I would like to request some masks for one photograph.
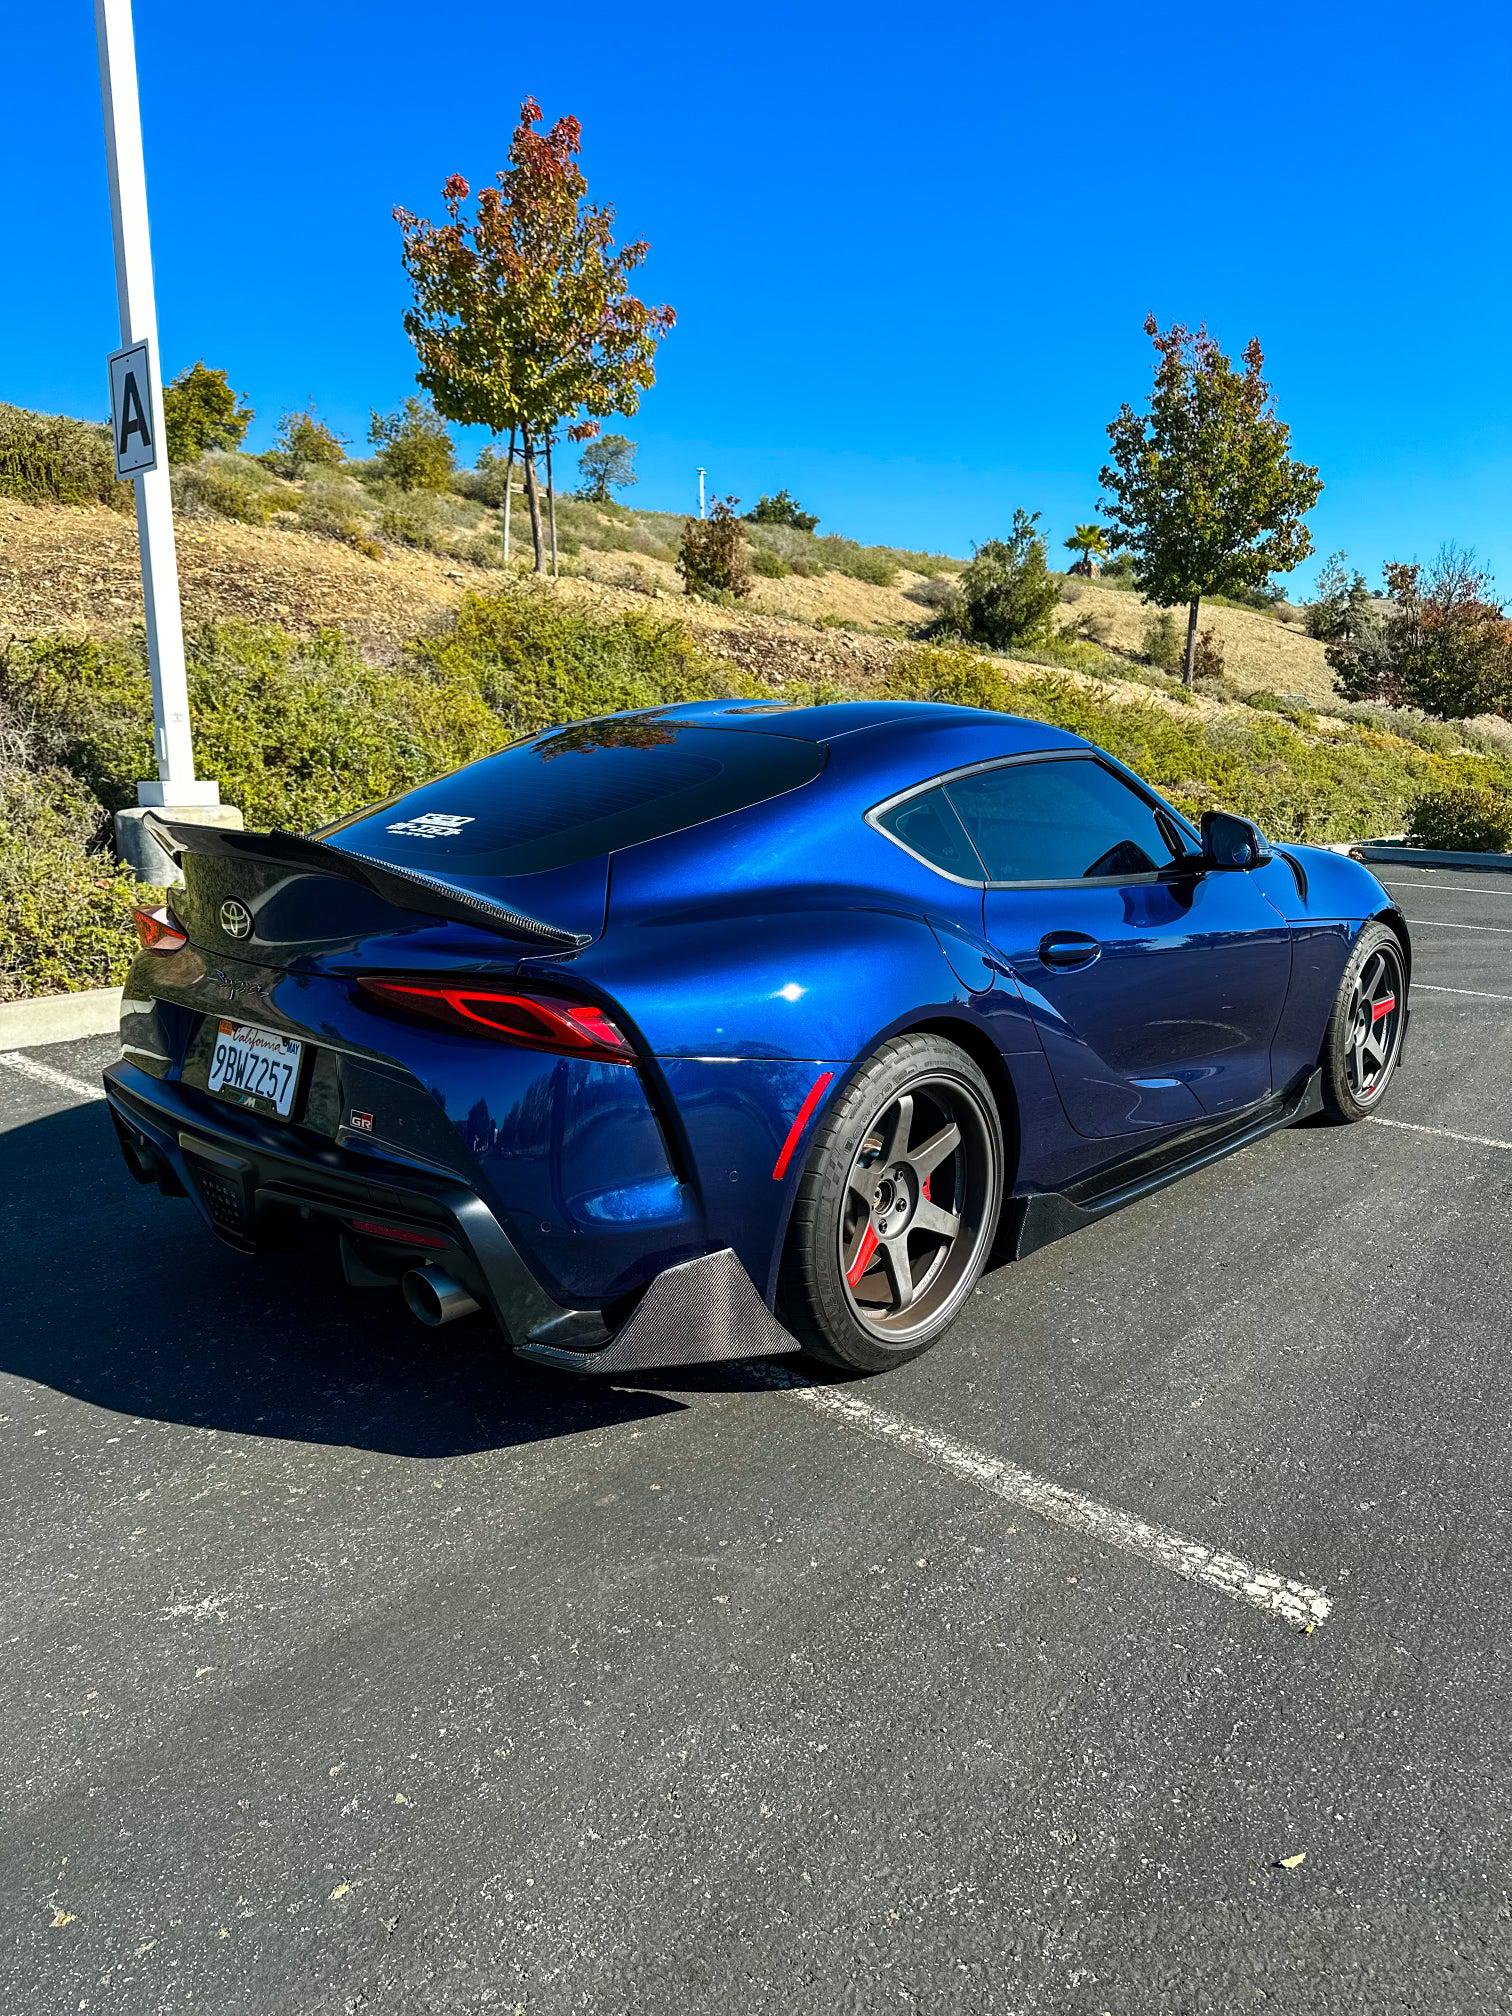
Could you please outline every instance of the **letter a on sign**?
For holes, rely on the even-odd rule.
[[[153,469],[157,466],[157,447],[153,434],[149,347],[144,341],[112,354],[109,360],[111,387],[112,427],[117,475],[124,479]]]

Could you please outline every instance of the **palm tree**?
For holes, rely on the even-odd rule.
[[[1108,552],[1108,535],[1105,529],[1096,523],[1077,525],[1072,535],[1065,540],[1065,547],[1081,555],[1071,568],[1072,573],[1089,576],[1095,574],[1097,561],[1106,557]]]

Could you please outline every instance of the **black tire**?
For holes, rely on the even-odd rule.
[[[1407,960],[1401,940],[1389,926],[1372,920],[1361,933],[1343,975],[1329,1019],[1321,1058],[1323,1102],[1328,1117],[1342,1124],[1365,1119],[1380,1108],[1400,1056],[1408,1009]]]
[[[814,1356],[865,1373],[883,1370],[919,1355],[949,1326],[973,1290],[991,1252],[1003,1195],[1004,1155],[1001,1118],[991,1088],[974,1060],[939,1036],[919,1034],[889,1040],[867,1059],[825,1116],[812,1143],[797,1194],[785,1252],[779,1308],[788,1327]]]

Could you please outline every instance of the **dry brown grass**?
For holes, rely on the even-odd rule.
[[[334,625],[379,660],[391,659],[409,637],[435,623],[471,589],[485,590],[501,581],[499,571],[400,546],[372,559],[345,545],[284,526],[257,527],[197,516],[179,518],[177,530],[186,620],[192,625],[229,616],[276,622],[296,631]],[[750,600],[730,608],[685,597],[674,566],[649,556],[588,550],[574,557],[560,591],[622,607],[645,607],[649,598],[709,637],[718,650],[754,671],[771,663],[786,677],[884,687],[892,651],[927,628],[928,615],[903,592],[917,578],[903,572],[885,589],[844,576],[756,578]],[[0,501],[0,640],[63,626],[119,635],[140,626],[142,614],[134,520],[99,507],[34,506]],[[1331,679],[1319,644],[1258,613],[1215,608],[1204,613],[1223,639],[1229,677],[1240,688],[1292,693],[1314,701],[1331,697]],[[1137,654],[1151,611],[1134,595],[1091,582],[1076,582],[1060,616],[1089,612],[1103,620],[1112,649]],[[1126,697],[1150,700],[1150,689],[1130,683]]]
[[[375,561],[338,542],[282,529],[254,527],[219,519],[179,518],[176,531],[185,621],[191,625],[227,617],[276,622],[298,631],[334,625],[347,631],[362,647],[382,659],[459,599],[466,585],[487,581],[487,573],[410,549],[398,549]],[[58,628],[80,628],[104,635],[122,635],[143,623],[135,520],[100,507],[43,507],[0,503],[0,639]]]
[[[1223,647],[1226,675],[1243,691],[1267,690],[1317,703],[1337,699],[1323,646],[1298,629],[1261,613],[1207,604],[1202,607],[1198,627],[1214,629]],[[1138,655],[1146,626],[1156,612],[1132,592],[1100,585],[1095,580],[1067,583],[1072,599],[1062,604],[1061,620],[1086,612],[1094,615],[1103,626],[1110,649]],[[1176,611],[1183,633],[1186,614]]]

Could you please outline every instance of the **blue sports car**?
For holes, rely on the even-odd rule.
[[[137,914],[143,947],[125,987],[121,1058],[105,1075],[110,1108],[131,1171],[194,1204],[222,1241],[249,1254],[282,1224],[325,1228],[354,1287],[398,1286],[428,1324],[486,1310],[522,1358],[599,1373],[803,1348],[842,1366],[873,1372],[918,1354],[949,1327],[992,1257],[1017,1258],[1304,1115],[1360,1120],[1382,1101],[1406,1037],[1411,950],[1404,919],[1368,869],[1328,850],[1271,845],[1248,820],[1210,811],[1197,828],[1124,767],[1080,738],[1013,716],[928,704],[722,701],[659,708],[547,731],[308,837],[159,823],[184,878],[168,909]]]

